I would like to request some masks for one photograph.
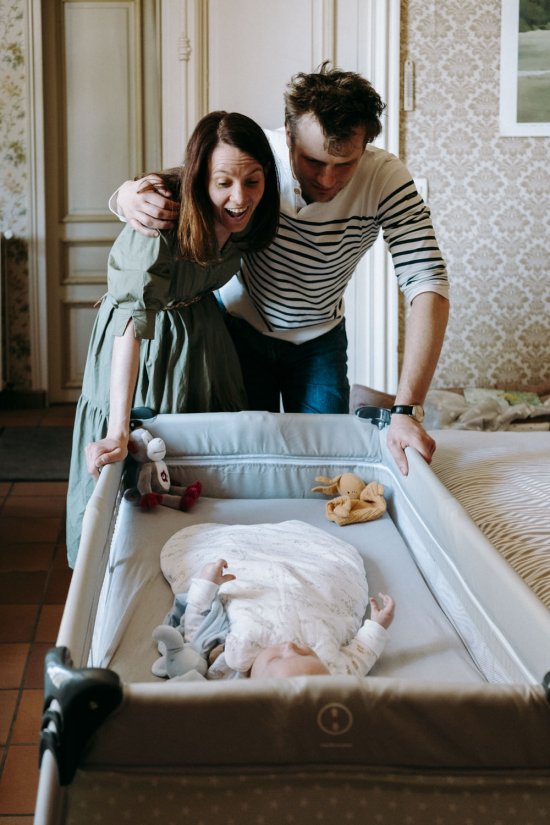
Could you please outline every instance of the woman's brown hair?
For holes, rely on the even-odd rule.
[[[199,121],[192,134],[187,145],[183,166],[160,174],[175,199],[180,199],[181,205],[177,229],[177,235],[181,256],[201,264],[219,259],[219,251],[215,231],[213,207],[208,192],[210,158],[214,150],[220,143],[232,146],[255,159],[263,168],[265,180],[264,193],[245,232],[240,235],[237,242],[243,251],[264,249],[274,239],[278,225],[280,200],[278,179],[273,153],[263,129],[250,118],[242,114],[217,111],[208,114]]]

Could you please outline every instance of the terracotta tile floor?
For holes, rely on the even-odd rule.
[[[38,779],[38,745],[43,692],[43,662],[45,653],[55,642],[71,574],[67,565],[64,538],[64,522],[66,482],[18,482],[0,481],[0,821],[0,825],[24,825],[32,823]],[[71,426],[74,418],[74,405],[64,405],[42,410],[0,410],[0,426]]]

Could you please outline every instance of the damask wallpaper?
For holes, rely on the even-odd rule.
[[[500,138],[498,130],[500,39],[500,0],[402,0],[402,57],[415,61],[415,111],[402,113],[401,153],[414,176],[428,178],[430,204],[440,244],[448,263],[452,289],[451,320],[433,386],[511,386],[550,383],[550,258],[547,247],[550,236],[550,138]],[[27,0],[0,0],[0,230],[10,229],[14,237],[3,245],[3,265],[7,273],[6,299],[9,328],[7,378],[13,387],[30,388],[30,363],[27,250],[28,226],[28,110],[26,98],[25,19]]]
[[[428,178],[429,202],[440,245],[447,261],[451,282],[451,319],[433,386],[505,386],[550,384],[550,137],[499,137],[500,0],[402,0],[401,9],[402,59],[414,60],[416,85],[415,110],[401,113],[401,154],[414,176]]]
[[[29,313],[28,300],[28,257],[27,126],[25,35],[25,0],[0,0],[0,231],[13,237],[2,241],[2,269],[4,273],[4,320],[7,326],[6,366],[3,379],[11,386],[19,388],[29,387],[31,382],[30,369]]]

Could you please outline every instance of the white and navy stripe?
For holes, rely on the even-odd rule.
[[[343,318],[343,293],[359,261],[373,244],[381,230],[391,253],[399,286],[409,301],[422,291],[432,291],[447,296],[448,288],[446,268],[437,243],[429,210],[418,194],[409,172],[399,159],[384,150],[368,146],[353,177],[343,190],[330,202],[306,204],[302,199],[297,181],[292,176],[284,134],[267,132],[278,161],[282,207],[279,230],[275,241],[265,251],[244,255],[240,279],[266,332],[276,334],[318,326],[323,331]]]

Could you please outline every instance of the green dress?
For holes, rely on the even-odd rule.
[[[213,291],[228,281],[239,268],[241,252],[230,239],[224,247],[220,260],[205,267],[177,258],[174,232],[154,238],[144,237],[127,225],[120,234],[110,252],[108,267],[108,291],[102,300],[91,336],[80,398],[76,410],[67,503],[67,551],[70,566],[74,566],[79,545],[83,512],[96,484],[87,471],[84,450],[86,444],[106,437],[109,412],[109,393],[113,337],[124,333],[130,318],[133,322],[136,337],[141,340],[139,369],[133,406],[148,406],[158,413],[174,413],[239,410],[245,408],[245,393],[238,358]]]

